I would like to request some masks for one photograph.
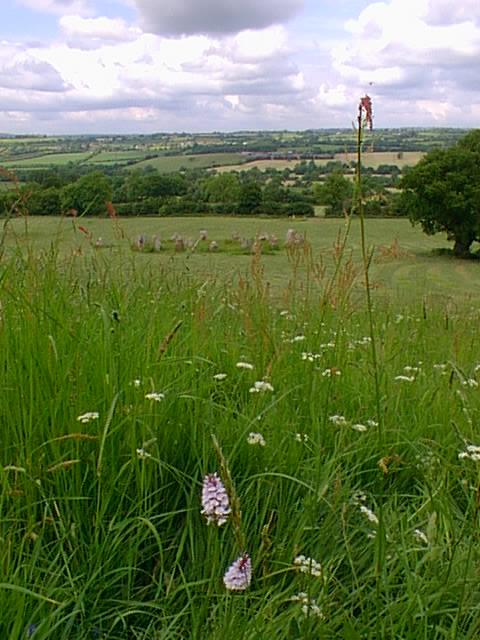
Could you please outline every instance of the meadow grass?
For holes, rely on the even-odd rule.
[[[375,395],[367,308],[355,291],[360,274],[352,270],[348,252],[333,251],[334,268],[319,278],[315,295],[309,295],[297,272],[309,255],[305,248],[290,252],[290,275],[273,289],[265,275],[266,266],[280,257],[253,255],[245,271],[195,269],[191,263],[131,253],[120,242],[115,251],[78,250],[77,240],[62,248],[60,241],[37,246],[39,227],[30,224],[31,242],[18,231],[0,265],[0,329],[2,445],[0,452],[0,638],[67,640],[89,638],[164,640],[195,639],[345,638],[474,639],[480,632],[478,567],[479,445],[478,429],[480,362],[478,339],[479,306],[474,301],[443,305],[429,298],[373,297],[380,396]],[[201,512],[202,477],[215,472],[233,484],[241,513],[222,527],[207,526]],[[226,591],[222,578],[229,565],[244,551],[253,558],[252,585],[240,593]],[[262,435],[266,444],[248,444],[251,433]]]

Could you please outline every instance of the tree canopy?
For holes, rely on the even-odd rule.
[[[469,256],[472,242],[480,240],[480,129],[469,133],[454,146],[446,150],[436,150],[429,153],[414,167],[407,171],[401,182],[402,192],[401,204],[413,224],[420,224],[424,232],[430,235],[440,232],[446,232],[448,239],[454,241],[454,254],[458,256]]]

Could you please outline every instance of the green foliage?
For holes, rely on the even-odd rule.
[[[206,201],[213,203],[229,204],[238,203],[240,199],[241,187],[239,179],[237,175],[233,173],[225,173],[210,176],[203,181],[202,186],[202,190]]]
[[[107,213],[106,203],[111,201],[112,197],[112,187],[110,182],[106,176],[99,172],[93,172],[82,177],[75,182],[63,188],[61,194],[62,211],[76,210],[79,215],[101,215]]]
[[[454,241],[454,254],[460,256],[469,255],[471,244],[480,238],[480,131],[472,131],[454,147],[447,150],[437,150],[429,153],[413,168],[408,170],[402,180],[401,185],[403,189],[402,204],[413,224],[419,223],[426,234],[446,232],[449,239]]]
[[[329,175],[323,183],[315,185],[315,194],[316,202],[321,205],[326,206],[326,216],[343,216],[350,212],[353,200],[354,188],[351,180],[347,179],[340,171],[335,171]]]
[[[252,278],[235,281],[192,272],[191,263],[176,271],[172,262],[145,269],[146,255],[119,256],[119,264],[95,253],[58,258],[53,250],[39,257],[18,247],[11,259],[2,263],[0,344],[2,439],[0,451],[0,638],[25,640],[31,626],[40,640],[83,640],[96,637],[117,640],[214,640],[348,638],[475,639],[480,624],[479,597],[478,463],[467,448],[478,443],[479,381],[478,309],[456,307],[376,302],[385,443],[378,439],[366,311],[356,299],[351,304],[343,273],[323,284],[309,302],[305,289],[286,277],[282,294],[272,298],[255,257]],[[239,552],[231,521],[220,529],[206,526],[199,501],[203,475],[222,470],[211,439],[215,434],[227,462],[241,508],[241,530],[253,561],[253,581],[247,592],[227,593],[221,578]],[[303,572],[293,560],[301,554],[322,564],[321,576]],[[247,444],[250,432],[261,432],[266,446]],[[264,377],[274,391],[249,392]],[[318,606],[302,610],[301,592]],[[85,412],[98,412],[98,418],[77,420]],[[165,394],[158,402],[147,397],[152,391]],[[239,361],[251,363],[253,370],[237,367]],[[107,222],[93,219],[93,228]]]

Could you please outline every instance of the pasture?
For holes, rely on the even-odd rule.
[[[401,153],[393,152],[385,152],[365,151],[362,155],[362,163],[367,167],[377,167],[383,164],[395,165],[401,168],[405,166],[413,166],[423,157],[424,153],[407,151]],[[301,161],[293,157],[290,159],[266,159],[249,161],[243,164],[227,166],[221,166],[216,169],[220,172],[231,171],[242,171],[256,168],[262,171],[273,168],[278,170],[282,170],[286,168],[293,168]],[[316,165],[323,166],[332,161],[338,161],[348,163],[356,161],[356,156],[354,152],[349,153],[335,153],[333,159],[314,159]]]
[[[0,405],[2,444],[0,448],[0,637],[12,640],[159,640],[376,639],[473,640],[480,634],[478,436],[480,365],[478,264],[432,255],[431,250],[445,246],[445,238],[428,238],[404,220],[368,220],[368,244],[376,247],[371,266],[373,307],[365,303],[358,221],[353,221],[344,245],[345,221],[209,218],[106,220],[13,219],[4,229],[0,267]],[[220,240],[237,234],[275,233],[283,246],[275,255],[219,253],[132,252],[129,244],[139,234],[198,236],[201,230]],[[290,226],[304,234],[309,242],[286,251],[282,242]],[[93,246],[102,236],[104,249]]]

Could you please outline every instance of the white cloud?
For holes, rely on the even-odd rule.
[[[17,3],[39,12],[49,13],[60,16],[68,14],[75,15],[88,16],[94,14],[89,0],[16,0]]]
[[[80,49],[93,49],[110,44],[132,41],[139,37],[141,31],[138,29],[127,25],[125,21],[119,18],[113,19],[104,17],[92,18],[84,18],[74,15],[69,15],[60,17],[59,24],[69,47]]]
[[[135,0],[141,15],[143,28],[147,31],[159,34],[172,36],[198,34],[218,35],[235,33],[247,29],[260,29],[289,20],[303,8],[304,0],[241,0],[179,0]]]

